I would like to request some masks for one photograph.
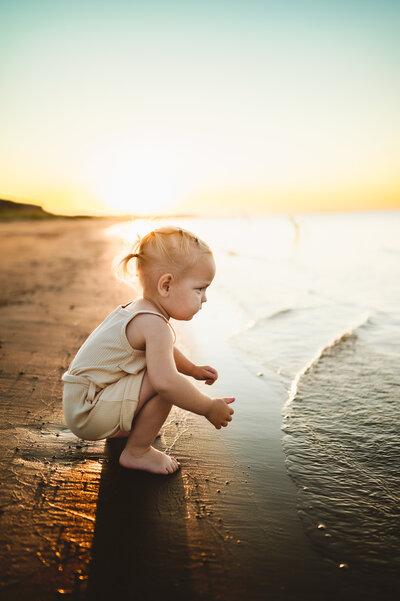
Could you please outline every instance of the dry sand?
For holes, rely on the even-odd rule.
[[[109,268],[118,243],[104,235],[105,221],[76,221],[0,224],[1,252],[2,257],[0,303],[1,346],[0,403],[1,556],[0,595],[3,600],[104,599],[197,599],[233,601],[241,599],[373,599],[384,584],[363,586],[360,577],[319,556],[305,538],[296,510],[295,488],[286,473],[281,445],[280,383],[255,380],[232,353],[216,326],[222,306],[205,311],[190,334],[180,332],[183,347],[200,361],[214,364],[222,371],[214,395],[237,395],[235,420],[227,430],[217,431],[203,418],[174,409],[157,445],[174,453],[183,466],[170,478],[121,469],[117,460],[124,441],[86,442],[77,440],[63,424],[60,377],[82,341],[113,308],[132,299],[132,290],[115,280]],[[381,598],[390,599],[390,591],[384,590]],[[223,307],[225,320],[229,317],[229,307]],[[208,318],[214,327],[203,329]]]

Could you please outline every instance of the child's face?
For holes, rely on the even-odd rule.
[[[172,282],[169,292],[168,302],[166,308],[170,316],[175,319],[182,320],[190,320],[201,308],[203,303],[207,301],[206,294],[206,290],[211,283],[215,275],[215,264],[211,255],[202,255],[199,260],[186,276]]]

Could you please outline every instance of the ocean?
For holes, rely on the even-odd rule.
[[[342,567],[355,566],[363,570],[394,571],[400,568],[400,440],[399,436],[400,366],[400,212],[395,212],[361,213],[178,219],[148,221],[139,220],[113,226],[109,233],[129,240],[168,221],[194,231],[208,242],[214,250],[218,269],[213,288],[234,307],[235,318],[225,335],[229,344],[255,378],[268,380],[268,373],[282,382],[282,442],[288,472],[297,488],[297,510],[307,537],[316,550]]]

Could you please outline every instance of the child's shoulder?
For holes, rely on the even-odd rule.
[[[175,339],[175,333],[168,319],[155,307],[150,303],[144,299],[138,299],[123,308],[133,314],[134,318],[129,321],[126,330],[126,334],[130,343],[133,346],[144,342],[148,335],[159,335],[161,331],[169,331]]]

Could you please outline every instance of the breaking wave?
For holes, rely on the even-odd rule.
[[[400,356],[375,345],[376,330],[385,326],[385,315],[375,315],[366,318],[356,326],[344,332],[323,348],[294,378],[288,400],[284,407],[283,430],[287,469],[298,488],[298,508],[306,531],[312,542],[322,553],[340,563],[368,569],[398,570],[400,566],[400,532],[398,528],[400,513],[400,443],[398,433],[398,408],[400,385]]]

